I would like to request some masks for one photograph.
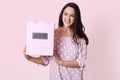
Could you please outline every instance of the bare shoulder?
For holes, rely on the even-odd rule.
[[[84,38],[80,38],[80,36],[78,39],[83,42],[86,42]]]
[[[62,29],[63,28],[59,27],[55,29],[55,32],[61,31]]]
[[[56,28],[55,31],[56,32],[60,29],[58,28]]]
[[[61,27],[60,29],[59,27],[55,29],[55,36],[59,36],[61,32]]]

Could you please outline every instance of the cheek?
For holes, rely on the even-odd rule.
[[[62,22],[64,22],[64,17],[62,17]]]
[[[74,18],[71,18],[71,22],[73,23],[74,22]]]
[[[65,16],[62,16],[62,20],[65,19]]]
[[[66,18],[64,15],[62,18],[63,24],[65,22]]]

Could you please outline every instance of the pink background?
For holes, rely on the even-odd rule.
[[[88,47],[88,57],[86,70],[84,74],[85,80],[120,80],[120,50],[120,8],[119,10],[120,4],[119,6],[120,1],[118,0],[42,0],[0,0],[0,80],[48,80],[49,78],[49,67],[44,68],[44,67],[38,65],[28,61],[24,58],[22,51],[25,44],[26,26],[26,22],[30,20],[34,20],[53,21],[56,23],[56,28],[57,26],[58,16],[60,11],[64,4],[65,4],[70,1],[76,1],[79,6],[81,10],[82,16],[82,21],[86,28],[86,32],[89,38],[90,42],[90,43]]]

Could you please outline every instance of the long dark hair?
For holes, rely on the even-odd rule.
[[[74,9],[75,13],[75,17],[74,22],[71,28],[72,29],[74,33],[73,34],[73,39],[77,44],[77,37],[84,38],[86,42],[87,46],[89,42],[88,38],[85,33],[85,28],[83,24],[82,25],[81,17],[80,10],[76,3],[70,2],[71,3],[67,3],[63,8],[60,13],[59,18],[58,26],[61,27],[63,27],[63,23],[62,18],[64,10],[68,7],[72,7]]]

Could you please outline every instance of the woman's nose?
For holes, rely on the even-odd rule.
[[[68,14],[67,19],[68,20],[70,20],[70,16]]]

